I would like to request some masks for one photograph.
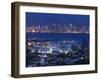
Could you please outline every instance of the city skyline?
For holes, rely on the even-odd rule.
[[[87,26],[83,26],[85,25],[81,26],[81,29],[80,26],[75,26],[72,24],[55,24],[47,25],[43,25],[37,24],[39,25],[35,25],[26,27],[26,32],[40,33],[89,33],[89,27]]]

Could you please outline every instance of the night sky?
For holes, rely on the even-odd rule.
[[[44,25],[48,24],[46,25],[51,24],[69,24],[78,25],[82,25],[89,26],[89,15],[80,15],[66,14],[55,14],[51,13],[53,14],[49,13],[40,13],[26,12],[26,26],[38,25],[41,24],[39,25]]]

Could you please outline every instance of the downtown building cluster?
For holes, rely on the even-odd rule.
[[[26,32],[40,33],[89,33],[89,27],[84,25],[80,25],[66,24],[51,24],[49,25],[37,25],[27,26],[26,28]]]

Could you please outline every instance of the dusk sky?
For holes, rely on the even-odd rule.
[[[89,15],[80,15],[66,14],[58,14],[44,13],[40,13],[26,12],[26,26],[38,25],[41,24],[39,25],[53,24],[69,24],[78,25],[82,25],[89,26]]]

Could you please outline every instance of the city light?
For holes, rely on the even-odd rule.
[[[26,31],[27,32],[40,33],[89,33],[89,30],[87,26],[83,25],[79,25],[67,24],[53,24],[49,25],[39,25],[27,26]],[[80,27],[81,27],[81,28],[80,29]]]

